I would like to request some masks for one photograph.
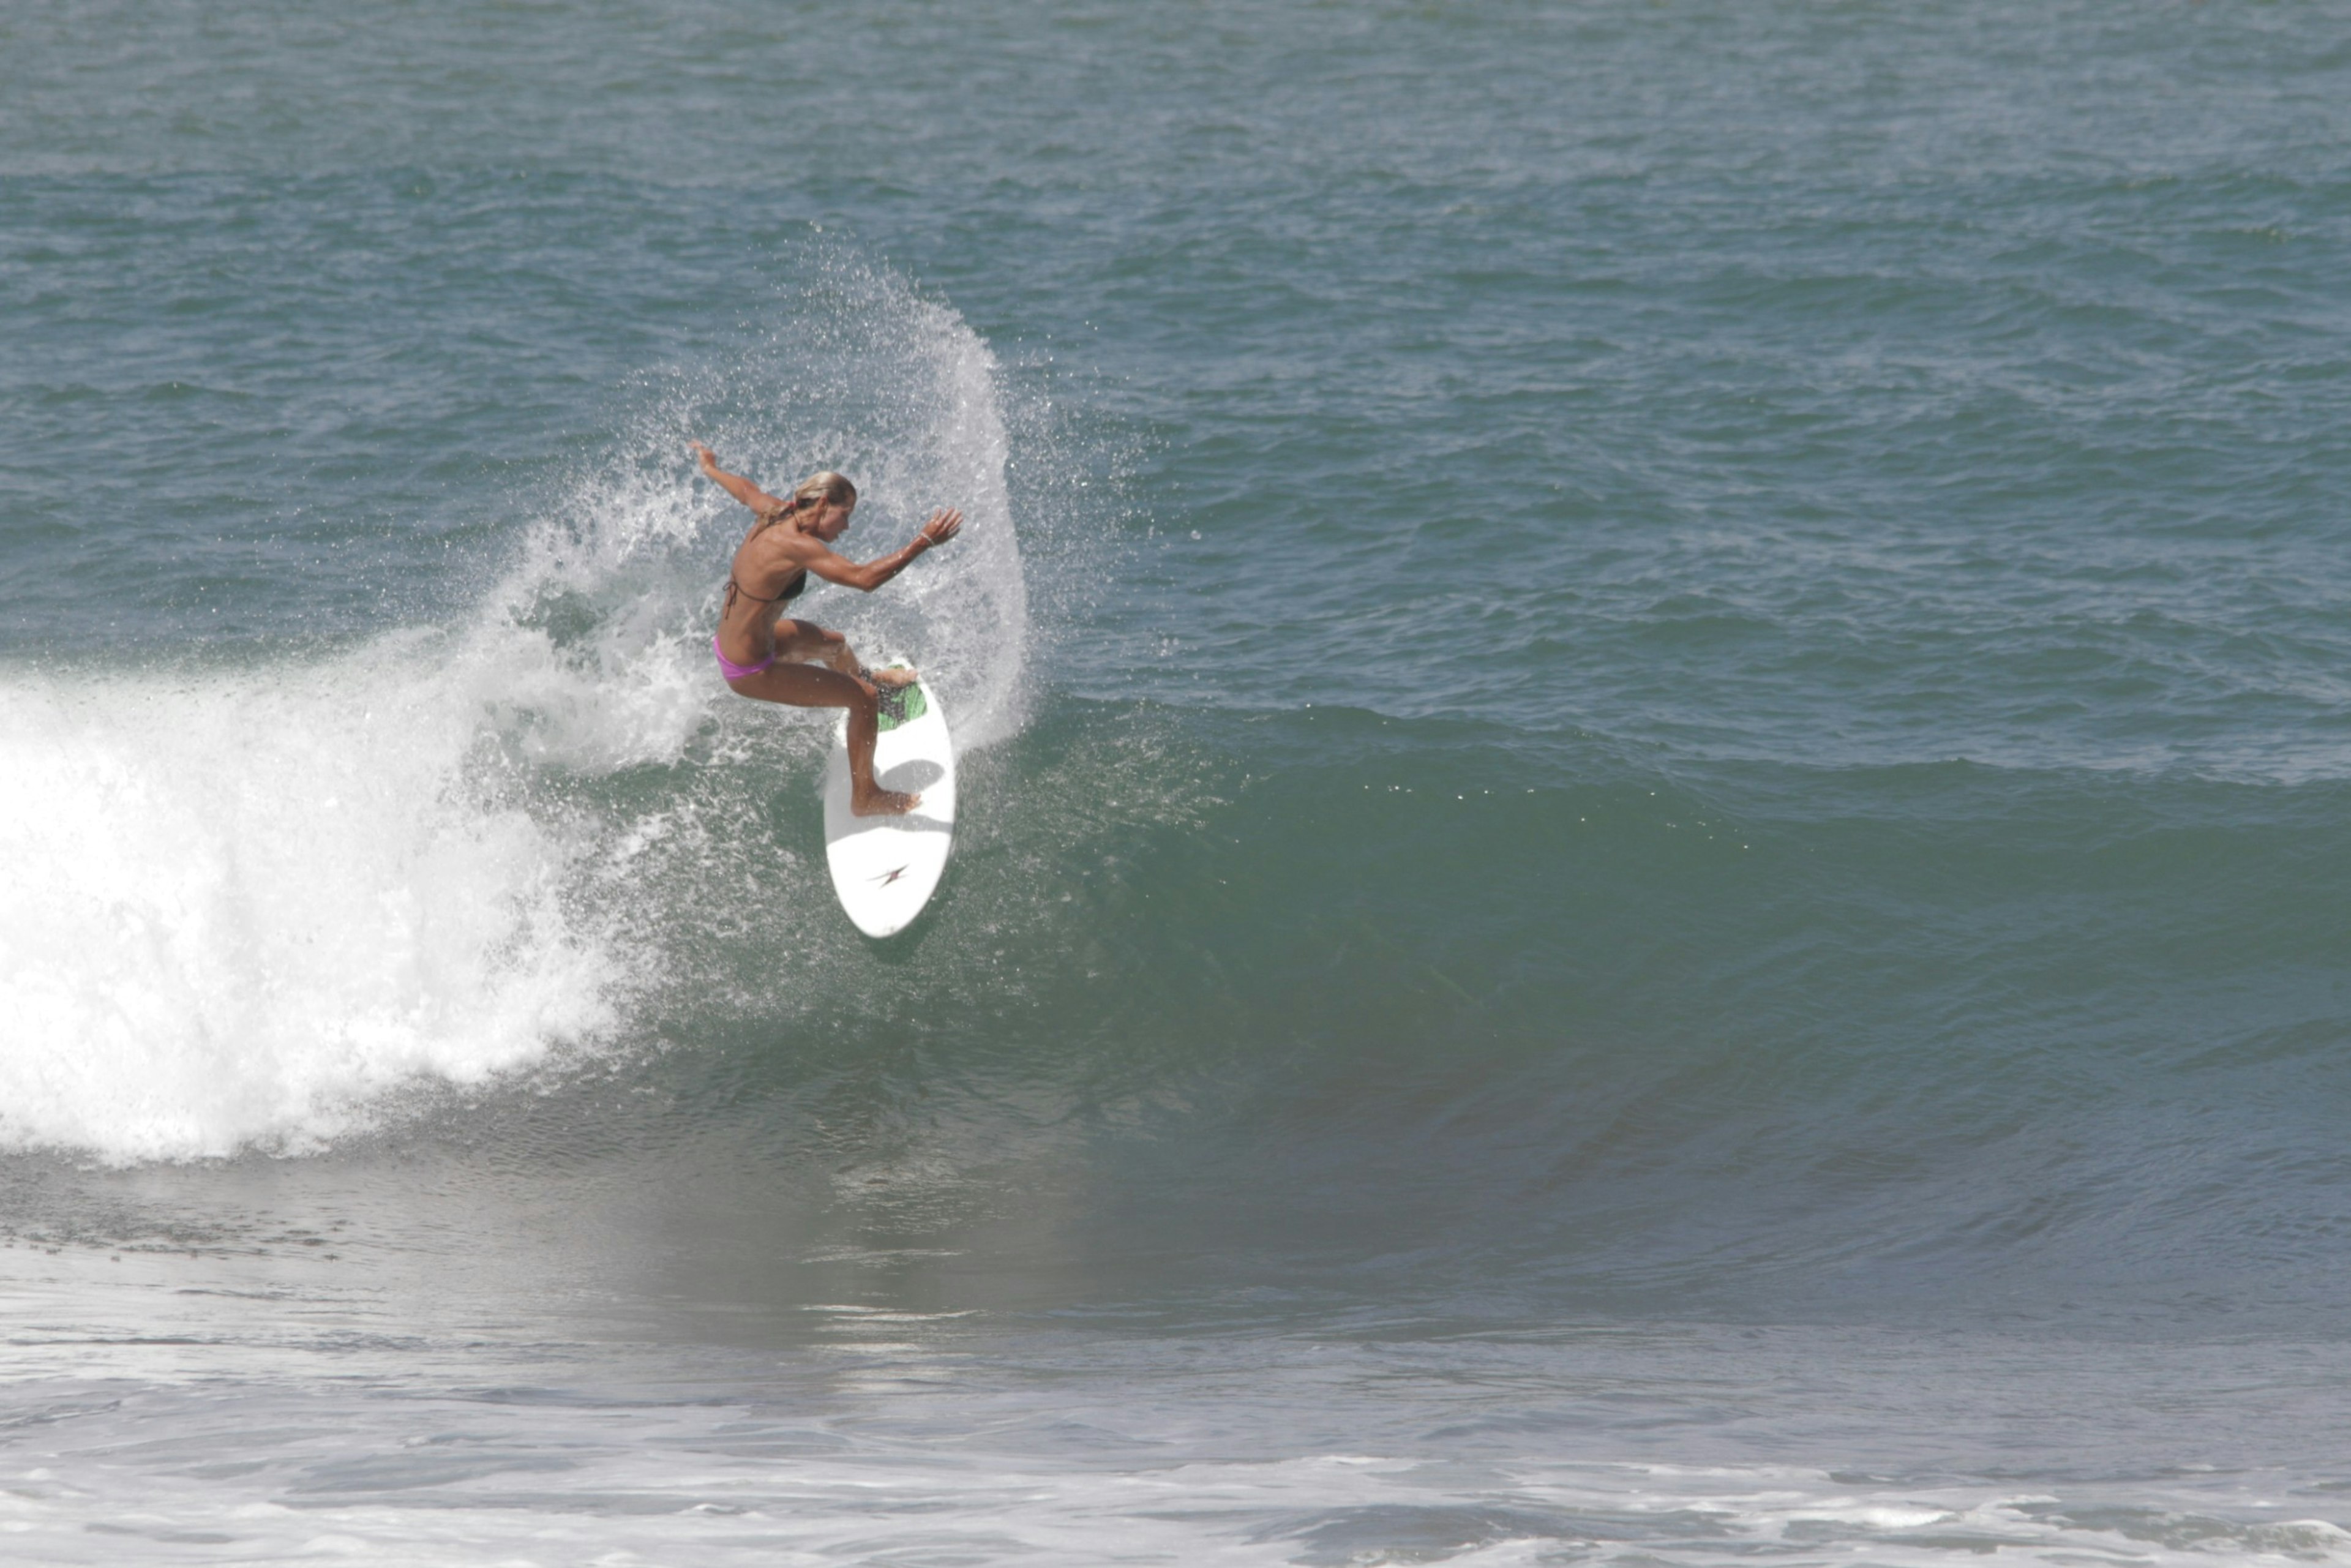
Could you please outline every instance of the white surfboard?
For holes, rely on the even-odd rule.
[[[951,851],[956,808],[956,768],[948,726],[935,696],[918,681],[897,694],[885,691],[874,762],[876,781],[883,789],[920,794],[922,803],[907,814],[858,818],[851,813],[845,712],[840,721],[823,776],[822,799],[828,860],[837,894],[851,920],[868,936],[887,937],[904,929],[919,915],[939,883]]]

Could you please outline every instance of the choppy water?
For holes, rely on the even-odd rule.
[[[2351,1559],[2346,928],[2351,928],[2351,9],[2339,5],[1672,4],[973,7],[413,4],[373,16],[70,0],[0,16],[0,1523],[18,1562],[1947,1563],[1991,1552],[2066,1563]],[[809,612],[925,662],[971,751],[959,854],[934,919],[894,946],[858,939],[825,890],[815,782],[823,727],[728,697],[705,649],[737,514],[688,473],[689,435],[768,481],[839,465],[865,491],[848,549],[878,554],[943,503],[971,514],[966,538],[872,599],[821,590]]]

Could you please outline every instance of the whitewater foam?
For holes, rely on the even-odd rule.
[[[0,912],[0,978],[10,1048],[0,1053],[0,1135],[13,1145],[71,1145],[120,1160],[224,1155],[246,1143],[302,1149],[366,1121],[366,1099],[421,1076],[473,1084],[609,1024],[615,956],[565,906],[559,891],[579,835],[467,789],[464,766],[477,732],[429,651],[381,646],[319,664],[160,683],[134,678],[14,678],[0,687],[0,844],[14,886]]]

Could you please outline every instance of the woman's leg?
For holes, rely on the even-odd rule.
[[[779,615],[774,626],[774,644],[777,659],[820,664],[851,677],[866,679],[882,687],[895,687],[912,684],[919,675],[912,670],[869,671],[857,658],[841,634],[807,621]]]
[[[728,681],[730,687],[741,695],[793,706],[848,709],[847,750],[851,779],[852,813],[861,816],[896,814],[911,810],[920,800],[919,795],[880,789],[873,781],[872,760],[878,732],[877,698],[869,685],[847,674],[806,664],[787,663],[779,661],[757,674]]]

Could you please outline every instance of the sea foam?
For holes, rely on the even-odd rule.
[[[0,1054],[0,1134],[12,1144],[77,1145],[119,1160],[225,1154],[251,1141],[298,1148],[350,1128],[371,1095],[421,1076],[474,1083],[611,1022],[604,976],[615,959],[563,909],[559,892],[578,840],[523,807],[468,797],[461,771],[475,727],[429,658],[377,648],[310,666],[174,681],[13,678],[0,688],[0,856],[11,868],[11,893],[0,904],[0,983],[9,1049]]]

